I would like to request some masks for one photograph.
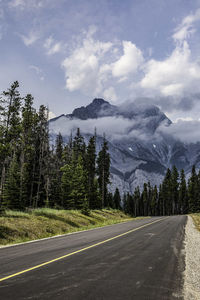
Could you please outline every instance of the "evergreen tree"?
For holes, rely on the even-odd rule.
[[[78,209],[82,209],[86,206],[89,207],[86,191],[85,186],[85,171],[83,165],[83,160],[81,156],[81,154],[78,158],[78,161],[73,172],[72,177],[72,181],[70,197],[75,204],[75,208]]]
[[[81,155],[83,159],[85,158],[84,155],[85,155],[86,147],[84,140],[85,139],[81,136],[80,132],[80,128],[77,128],[77,131],[75,136],[73,140],[73,147],[74,161],[76,161],[77,162],[80,155]]]
[[[196,212],[200,212],[200,169],[197,177],[197,199]]]
[[[34,207],[39,207],[43,206],[47,203],[49,202],[49,147],[48,125],[48,112],[47,108],[43,105],[41,105],[39,109],[38,119],[37,138],[37,147],[37,166],[36,179],[37,189],[34,203]]]
[[[179,192],[179,208],[180,208],[179,212],[180,214],[184,214],[188,213],[188,201],[187,186],[185,176],[184,170],[182,168],[181,173],[180,183]]]
[[[172,175],[171,174],[171,170],[168,168],[164,179],[162,185],[162,191],[161,189],[163,203],[162,204],[163,208],[162,209],[162,214],[165,215],[171,215],[172,213],[172,190],[171,179]]]
[[[6,179],[3,196],[3,205],[5,208],[14,209],[20,210],[22,207],[21,208],[20,197],[20,172],[19,163],[17,159],[16,155],[14,155],[7,174]]]
[[[172,214],[174,215],[179,213],[179,209],[178,205],[179,203],[179,191],[178,193],[179,187],[179,174],[177,168],[174,166],[173,165],[171,176],[171,193],[172,209]]]
[[[192,169],[191,176],[188,183],[188,196],[189,212],[193,213],[197,211],[198,195],[198,178],[196,172],[195,166],[193,166]]]
[[[120,195],[119,190],[120,189],[116,188],[113,198],[114,206],[116,209],[121,209],[121,199]]]
[[[153,216],[158,215],[158,195],[157,186],[155,185],[154,187],[152,196],[150,204],[151,208],[151,215]]]
[[[30,194],[31,188],[31,183],[33,179],[33,168],[35,152],[34,127],[34,122],[36,113],[32,106],[33,104],[33,98],[29,93],[24,99],[24,106],[22,107],[21,136],[20,162],[20,201],[24,208],[29,206],[31,199],[30,200],[31,192]]]
[[[68,209],[75,209],[75,202],[74,197],[73,199],[71,195],[72,189],[72,178],[73,170],[71,165],[67,164],[61,168],[62,173],[61,182],[62,201],[61,205],[65,208]]]
[[[95,184],[94,179],[95,181],[96,165],[96,151],[95,138],[94,136],[90,138],[86,151],[86,160],[87,178],[88,176],[86,183],[88,197],[89,205],[90,208],[96,208],[97,206],[97,187]]]
[[[143,208],[142,211],[143,209],[142,214],[143,216],[147,216],[148,214],[148,192],[147,185],[145,182],[143,186],[143,191],[141,197],[141,203]]]
[[[55,154],[53,149],[50,156],[50,205],[51,207],[55,206],[57,207],[61,207],[62,205],[62,194],[61,181],[62,173],[61,169],[63,165],[63,150],[64,152],[63,140],[62,135],[59,133],[56,138],[55,149]]]
[[[98,180],[101,198],[102,203],[102,207],[104,207],[106,202],[107,195],[108,189],[107,191],[107,186],[110,182],[109,178],[110,176],[110,156],[108,152],[108,146],[105,137],[103,139],[103,143],[102,148],[98,155],[97,162],[97,168]]]
[[[19,84],[16,80],[11,86],[8,90],[3,92],[5,99],[0,102],[3,103],[4,107],[1,105],[1,143],[2,143],[0,148],[1,152],[1,157],[0,172],[1,170],[0,179],[0,206],[2,201],[3,191],[4,186],[7,172],[10,163],[13,159],[14,155],[15,155],[19,152],[20,140],[20,131],[21,129],[20,124],[20,120],[21,98],[18,90]]]
[[[137,186],[134,192],[133,197],[134,205],[134,209],[135,217],[141,215],[142,215],[143,211],[143,207],[141,207],[141,198],[139,186]]]
[[[113,196],[111,192],[108,192],[107,197],[107,199],[108,207],[113,208],[114,208],[114,205]],[[101,201],[100,196],[99,194],[99,199],[101,203]],[[101,205],[100,206],[101,208]]]

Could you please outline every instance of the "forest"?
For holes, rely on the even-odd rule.
[[[96,132],[86,144],[81,133],[81,129],[77,128],[76,134],[70,137],[68,142],[64,143],[61,133],[57,136],[54,143],[50,143],[48,125],[48,109],[42,104],[38,111],[34,108],[34,98],[30,93],[23,97],[19,94],[19,84],[16,80],[2,95],[0,99],[0,210],[2,214],[6,209],[23,210],[45,207],[61,209],[80,209],[87,215],[91,209],[112,208],[121,209],[133,216],[148,216],[182,214],[200,211],[200,171],[197,175],[194,165],[190,177],[187,183],[183,169],[179,174],[176,167],[167,170],[162,184],[158,187],[145,182],[142,191],[137,187],[132,195],[128,193],[121,197],[118,189],[116,188],[114,195],[109,191],[110,179],[110,158],[108,146],[105,135],[102,139],[102,146],[98,154],[96,150]]]

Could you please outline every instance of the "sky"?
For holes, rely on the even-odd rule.
[[[36,108],[41,104],[48,105],[51,113],[51,117],[63,114],[71,113],[74,108],[89,104],[95,97],[100,97],[114,104],[118,105],[126,101],[133,102],[145,102],[158,105],[172,121],[177,122],[182,126],[184,121],[199,127],[200,113],[200,0],[64,0],[0,0],[0,85],[1,91],[6,90],[14,80],[18,80],[20,84],[20,90],[23,95],[30,93],[34,96]]]

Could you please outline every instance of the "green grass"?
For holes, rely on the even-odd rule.
[[[200,231],[200,213],[193,213],[195,214],[191,214],[191,216],[193,219],[195,225],[198,230]]]
[[[37,209],[26,212],[13,211],[9,210],[5,211],[4,215],[0,217],[0,245],[4,245],[23,242],[68,233],[108,225],[114,224],[131,220],[134,219],[118,210],[112,210],[114,209],[106,210],[107,209],[99,210],[94,210],[90,212],[89,216],[83,215],[81,211],[73,210],[60,210],[45,208],[40,208],[42,209]]]

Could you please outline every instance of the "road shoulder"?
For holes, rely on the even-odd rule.
[[[200,232],[196,229],[192,219],[189,215],[185,230],[185,263],[184,286],[184,299],[187,300],[199,300],[200,298],[200,243]]]

